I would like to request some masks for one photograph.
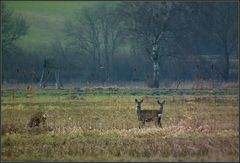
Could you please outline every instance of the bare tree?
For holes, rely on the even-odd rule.
[[[192,8],[195,10],[197,17],[194,18],[196,23],[195,26],[198,30],[199,31],[204,31],[201,33],[206,33],[211,40],[209,41],[215,42],[215,43],[222,52],[223,59],[222,72],[222,76],[225,81],[229,81],[229,72],[230,64],[229,66],[230,55],[234,54],[234,52],[237,53],[237,40],[238,36],[237,32],[238,26],[238,9],[237,7],[238,3],[236,2],[211,2],[213,3],[208,2],[208,3],[204,5],[196,4],[192,5]]]
[[[170,27],[174,25],[172,20],[175,16],[178,10],[176,3],[170,2],[127,2],[129,3],[123,2],[121,9],[123,16],[129,18],[127,22],[129,28],[128,29],[134,41],[139,42],[136,44],[141,45],[141,50],[144,50],[147,57],[151,60],[153,67],[153,87],[159,87],[159,72],[160,62],[163,56],[169,55],[169,49],[167,49],[162,45],[171,37],[172,30],[175,29]]]
[[[94,67],[94,74],[99,74],[100,67],[105,70],[105,79],[109,81],[110,79],[110,73],[111,71],[113,58],[118,48],[118,45],[121,40],[121,21],[118,15],[114,13],[114,4],[102,4],[98,6],[91,8],[87,8],[80,11],[76,17],[74,22],[68,22],[66,25],[66,32],[73,40],[72,44],[77,44],[77,47],[84,53],[92,56],[93,63]]]
[[[14,11],[12,11],[7,8],[5,3],[1,2],[1,8],[2,26],[2,45],[3,51],[4,53],[11,49],[11,46],[13,46],[14,42],[15,41],[26,34],[28,29],[28,26],[25,20],[22,16],[23,15],[17,15],[12,12]]]
[[[13,66],[9,64],[13,60],[15,60],[15,56],[12,54],[19,52],[19,48],[15,46],[14,42],[26,34],[28,30],[28,26],[24,18],[19,14],[15,14],[12,10],[8,9],[5,3],[1,1],[1,27],[1,44],[2,54],[4,55],[1,55],[0,60],[4,62],[3,65],[0,70],[1,72],[4,71],[3,76],[3,81],[6,81],[8,75],[6,75],[9,70],[12,69]]]

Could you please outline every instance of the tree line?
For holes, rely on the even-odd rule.
[[[200,78],[204,80],[212,79],[228,81],[231,80],[237,80],[237,65],[233,62],[238,61],[237,41],[238,39],[238,2],[200,2],[142,2],[126,2],[104,3],[77,11],[72,19],[65,22],[63,34],[67,37],[63,46],[63,40],[54,38],[50,45],[41,45],[30,52],[15,46],[14,41],[20,37],[26,35],[28,30],[28,25],[22,16],[12,14],[2,2],[1,12],[3,20],[2,40],[3,58],[3,72],[4,80],[8,81],[11,79],[21,82],[37,82],[40,77],[43,59],[47,56],[51,56],[56,58],[61,66],[61,78],[66,82],[71,80],[80,81],[103,82],[113,83],[117,81],[146,81],[149,87],[159,87],[159,81],[164,80],[199,80]]]

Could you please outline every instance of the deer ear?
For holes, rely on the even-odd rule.
[[[157,100],[157,103],[160,104],[160,102],[161,101]]]
[[[142,103],[143,102],[143,98],[140,102]]]
[[[164,104],[165,104],[165,100],[161,103]]]
[[[136,104],[138,101],[136,98],[135,100]]]

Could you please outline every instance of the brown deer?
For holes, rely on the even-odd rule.
[[[142,122],[141,123],[141,127],[139,123],[139,128],[143,127],[145,124],[145,122],[150,122],[155,121],[155,125],[157,125],[162,128],[161,120],[163,111],[163,105],[165,102],[166,101],[160,102],[159,100],[157,101],[160,106],[159,110],[143,110],[141,109],[141,105],[143,101],[144,100],[138,101],[136,98],[135,101],[137,106],[136,107],[137,117],[138,115],[138,121]]]
[[[40,123],[41,125],[42,123],[43,127],[46,127],[46,120],[48,116],[46,112],[38,112],[34,115],[33,115],[28,124],[29,127],[31,128],[36,127],[40,127]]]

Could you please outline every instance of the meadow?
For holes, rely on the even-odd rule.
[[[31,89],[8,89],[2,90],[1,106],[2,124],[2,151],[1,155],[3,161],[105,161],[239,161],[239,102],[238,89],[219,89],[213,90],[203,89],[199,90],[189,89],[162,89],[103,87],[96,88],[87,88],[55,90],[51,89],[47,90]],[[144,100],[142,107],[144,109],[158,109],[157,99],[165,100],[162,122],[163,128],[155,127],[154,123],[149,123],[143,128],[139,129],[135,107],[135,98]],[[46,111],[49,116],[47,120],[47,127],[28,128],[27,124],[33,114],[39,111]]]

